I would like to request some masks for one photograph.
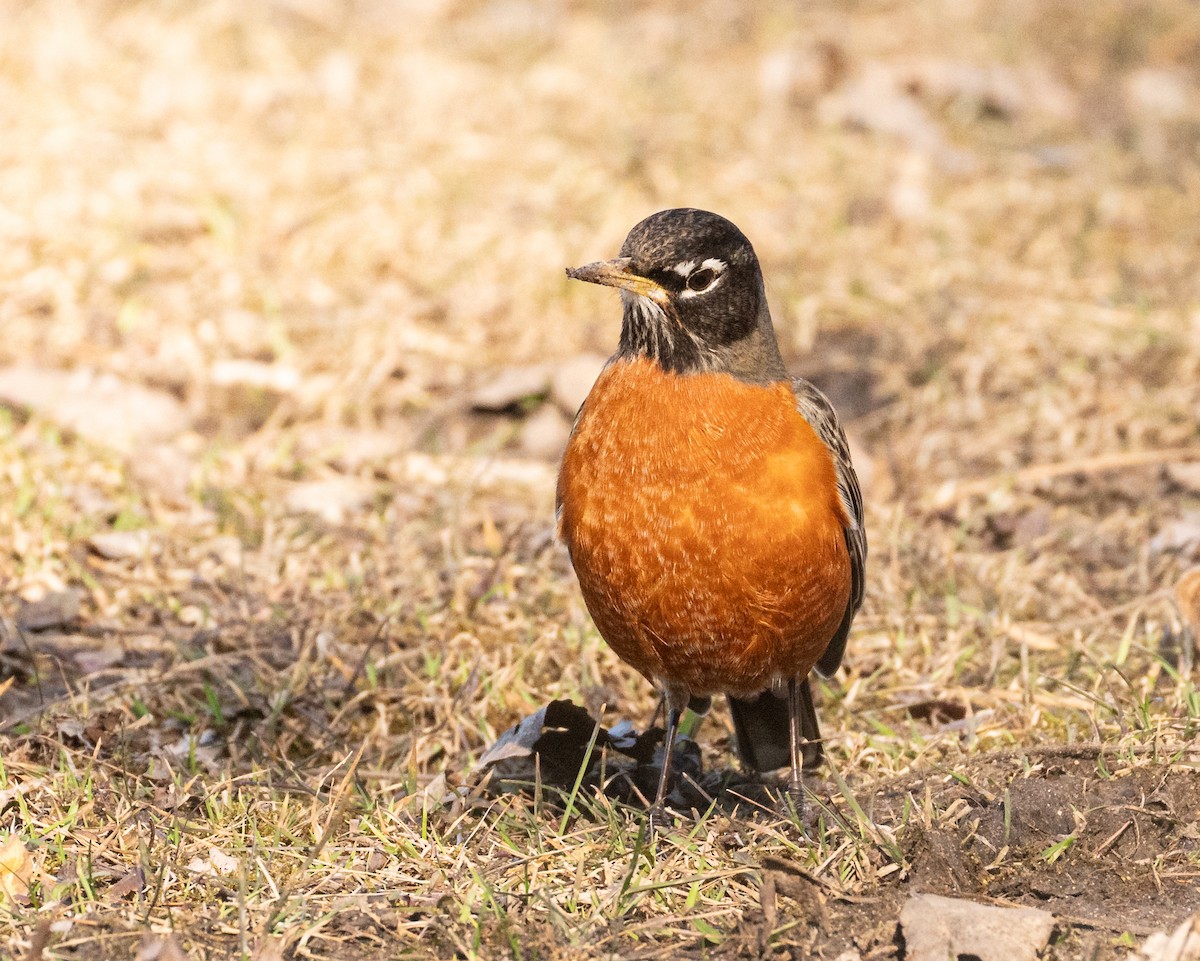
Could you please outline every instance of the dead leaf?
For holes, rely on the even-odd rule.
[[[555,700],[504,732],[479,760],[479,771],[490,773],[492,789],[521,790],[538,781],[549,787],[570,788],[584,768],[583,785],[600,785],[603,771],[603,790],[611,796],[641,801],[654,795],[661,770],[664,732],[656,726],[638,734],[628,722],[619,722],[610,733],[587,710],[567,700]],[[677,736],[672,766],[674,786],[672,795],[677,794],[681,805],[699,804],[701,799],[688,784],[700,782],[702,767],[698,745],[689,736]],[[596,740],[589,755],[593,734]]]
[[[110,901],[115,901],[129,894],[140,894],[144,887],[144,872],[139,868],[135,868],[109,887],[105,893],[105,897]]]
[[[186,869],[198,874],[214,876],[227,876],[232,874],[238,869],[239,863],[237,859],[228,855],[220,849],[214,846],[209,848],[208,858],[194,857],[188,864]]]
[[[34,865],[31,857],[19,835],[11,834],[0,846],[0,903],[27,898]]]
[[[570,701],[556,700],[523,719],[507,731],[488,749],[480,760],[480,768],[494,768],[498,776],[504,779],[533,780],[535,773],[534,754],[539,756],[542,776],[551,783],[569,783],[578,771],[595,727],[596,722],[586,710]],[[603,732],[597,736],[597,746],[606,743],[607,738]]]
[[[1008,625],[1005,629],[1009,638],[1018,644],[1034,651],[1055,651],[1061,647],[1061,642],[1051,635],[1043,631],[1025,625],[1013,623]]]
[[[85,369],[73,372],[43,368],[14,366],[0,370],[0,404],[25,408],[91,441],[124,451],[130,451],[148,442],[172,437],[189,427],[189,417],[185,406],[171,394],[122,379],[110,373],[99,374]]]

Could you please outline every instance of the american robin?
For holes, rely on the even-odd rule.
[[[721,692],[728,696],[741,759],[757,771],[791,765],[789,793],[801,805],[803,766],[820,760],[820,736],[808,678],[812,668],[829,677],[841,664],[850,626],[863,597],[866,544],[860,491],[843,430],[828,399],[808,381],[789,376],[779,352],[758,261],[750,242],[733,223],[709,211],[684,208],[656,212],[630,230],[617,259],[567,270],[569,278],[620,288],[624,312],[619,344],[578,413],[562,462],[557,489],[558,530],[568,549],[586,605],[601,635],[620,657],[662,689],[668,706],[665,757],[650,823],[664,820],[672,751],[683,708]]]

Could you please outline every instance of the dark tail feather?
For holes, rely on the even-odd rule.
[[[751,701],[730,696],[728,700],[736,736],[738,754],[746,765],[757,771],[766,771],[790,765],[789,722],[787,695],[778,696],[768,690]],[[803,768],[809,770],[821,765],[823,754],[818,722],[809,681],[806,677],[799,686],[801,709],[801,732],[805,742],[803,746]]]

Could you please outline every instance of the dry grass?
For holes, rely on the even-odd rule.
[[[824,897],[891,897],[920,872],[912,831],[948,831],[1016,779],[1055,775],[1054,748],[1104,742],[1094,774],[1193,780],[1200,694],[1170,589],[1197,551],[1152,549],[1153,537],[1199,509],[1195,476],[1168,472],[1187,456],[1014,484],[1020,468],[1200,445],[1200,18],[1190,2],[788,5],[654,2],[629,13],[605,3],[43,3],[0,6],[0,362],[107,370],[176,394],[195,427],[171,446],[189,467],[182,496],[131,460],[16,411],[0,423],[0,577],[6,610],[69,586],[84,592],[80,617],[63,630],[0,637],[0,836],[19,835],[32,858],[28,894],[0,900],[0,951],[17,957],[48,932],[45,957],[124,957],[147,932],[173,932],[189,956],[392,957],[667,957],[854,949],[871,958],[893,953],[894,919],[829,928],[759,905],[764,861],[773,857],[818,876]],[[845,409],[866,474],[872,554],[867,596],[843,675],[821,690],[832,765],[815,789],[825,833],[807,842],[787,823],[712,810],[682,824],[653,855],[638,848],[642,813],[587,795],[567,817],[549,801],[473,792],[473,762],[501,730],[555,696],[648,716],[652,694],[601,644],[551,532],[553,464],[510,457],[515,420],[471,415],[461,396],[493,367],[612,348],[617,304],[564,282],[562,267],[614,253],[626,229],[648,212],[681,203],[715,209],[735,219],[759,248],[785,353]],[[892,132],[833,123],[834,97],[874,64],[908,79],[929,126]],[[932,84],[928,64],[994,64],[1021,93],[1015,105]],[[334,523],[288,509],[297,482],[352,479],[369,493]],[[1143,865],[1171,899],[1194,891],[1200,856],[1184,830]],[[230,387],[218,373],[229,360],[254,360],[295,377],[295,388]],[[86,547],[94,532],[148,530],[145,554],[108,561]],[[702,733],[709,767],[728,764],[727,732],[717,714]],[[1071,833],[1028,859],[1037,868],[1072,862]],[[1125,926],[1119,908],[1097,944],[1110,953]],[[969,804],[946,789],[965,782],[982,792]],[[1080,935],[1067,930],[1055,952],[1072,957]],[[938,720],[935,704],[954,704],[961,721]]]

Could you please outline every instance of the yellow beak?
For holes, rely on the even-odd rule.
[[[619,288],[650,299],[664,305],[669,299],[668,291],[656,282],[631,272],[631,258],[619,258],[614,260],[591,263],[577,268],[567,268],[566,273],[569,278]]]

